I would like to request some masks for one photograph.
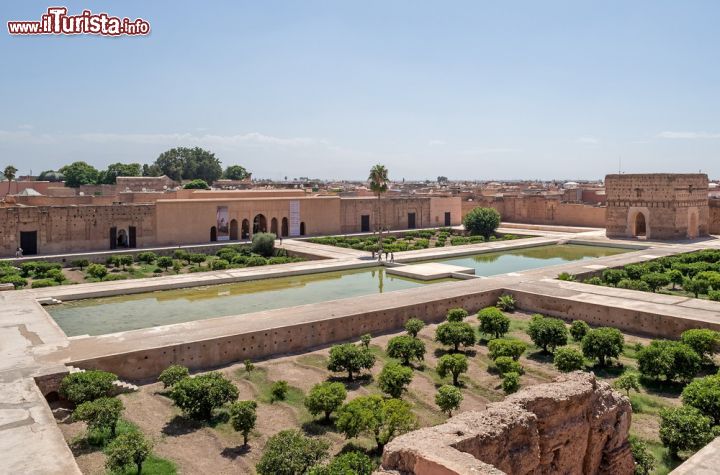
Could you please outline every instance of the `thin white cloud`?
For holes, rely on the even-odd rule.
[[[428,143],[429,146],[439,146],[446,145],[446,142],[442,140],[436,139],[432,139],[434,140],[430,140]]]
[[[34,126],[30,124],[20,124],[19,126],[18,124],[18,129],[25,130],[30,130],[34,129]]]
[[[716,139],[720,138],[720,133],[696,132],[678,131],[664,131],[657,135],[657,137],[667,139]]]
[[[511,148],[496,147],[494,148],[484,148],[467,150],[460,153],[466,155],[480,155],[495,154],[510,153],[521,152],[521,149]]]
[[[583,136],[576,139],[576,143],[587,144],[597,144],[600,142],[597,138],[590,136]]]

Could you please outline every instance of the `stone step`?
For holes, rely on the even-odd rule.
[[[135,392],[139,390],[139,388],[137,385],[118,379],[113,382],[113,395],[125,393]],[[66,367],[68,367],[70,374],[84,372],[87,370],[70,365]]]

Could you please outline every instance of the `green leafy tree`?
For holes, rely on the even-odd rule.
[[[369,186],[370,190],[377,196],[376,209],[376,213],[377,221],[375,226],[377,231],[379,231],[378,245],[379,249],[383,249],[382,242],[382,232],[384,228],[384,222],[382,214],[381,196],[388,191],[390,182],[387,168],[383,165],[377,164],[371,168],[368,178]]]
[[[274,252],[274,246],[276,235],[272,233],[257,233],[253,235],[251,247],[252,252],[260,255],[266,257],[271,257]]]
[[[74,411],[72,417],[74,421],[83,421],[87,423],[89,430],[99,430],[110,429],[111,436],[115,438],[117,422],[122,413],[124,407],[122,403],[119,399],[110,397],[101,397],[94,400],[81,403]]]
[[[226,168],[223,174],[223,178],[231,180],[243,180],[249,177],[250,173],[243,167],[239,165],[231,165]]]
[[[694,407],[713,420],[714,425],[720,424],[720,375],[712,375],[695,380],[686,386],[682,394],[683,404]]]
[[[448,311],[446,317],[447,321],[452,322],[461,322],[468,316],[468,312],[462,308],[453,308]]]
[[[200,179],[208,183],[212,183],[222,176],[222,170],[219,159],[212,153],[197,147],[193,148],[185,148],[181,147],[172,149],[162,153],[155,162],[155,166],[160,173],[166,175],[175,181]]]
[[[477,207],[472,210],[464,217],[463,222],[465,229],[472,235],[481,235],[488,239],[500,225],[501,217],[499,213],[494,208],[489,208]]]
[[[475,333],[472,327],[468,323],[462,322],[447,322],[439,325],[436,330],[435,340],[446,346],[452,346],[455,352],[459,351],[460,344],[461,345],[468,347],[475,344]]]
[[[516,361],[517,361],[527,348],[524,342],[518,340],[502,339],[493,339],[488,344],[489,354],[490,358],[494,360],[502,356],[510,357]]]
[[[157,259],[157,263],[158,267],[160,267],[167,271],[167,269],[173,265],[173,261],[171,257],[167,256],[162,256]]]
[[[519,362],[508,356],[500,356],[494,360],[494,364],[497,369],[501,374],[505,374],[510,372],[514,372],[519,374],[523,372],[522,367]]]
[[[189,371],[187,367],[180,365],[172,365],[167,368],[158,376],[158,380],[163,383],[164,387],[167,388],[171,387],[180,381],[188,377],[189,377]]]
[[[364,349],[369,349],[369,348],[372,338],[371,334],[368,333],[361,335],[361,339],[360,337],[362,347],[366,348]]]
[[[670,284],[670,280],[666,274],[658,272],[652,272],[644,275],[640,279],[647,284],[650,288],[652,292],[656,292],[660,288],[664,287]]]
[[[371,475],[374,469],[374,465],[370,457],[360,452],[354,451],[343,453],[338,455],[327,465],[318,465],[310,469],[307,475]]]
[[[680,407],[669,409],[662,409],[660,413],[661,419],[659,434],[661,442],[669,451],[671,456],[677,458],[679,451],[694,451],[698,450],[707,444],[714,438],[715,434],[712,427],[712,419],[705,416],[694,407],[684,405]]]
[[[98,173],[98,184],[116,184],[117,177],[135,177],[142,176],[142,166],[138,163],[123,164],[124,163],[119,163],[110,164],[106,170]]]
[[[201,420],[209,420],[212,416],[213,410],[237,399],[238,395],[238,390],[231,381],[218,372],[211,372],[205,374],[183,379],[176,383],[170,391],[169,396],[173,401],[184,413],[193,418]]]
[[[248,437],[251,431],[255,428],[257,416],[256,414],[257,404],[255,401],[249,400],[237,401],[231,404],[229,408],[230,418],[230,423],[235,431],[242,433],[243,437],[243,445],[248,446]]]
[[[9,165],[4,168],[3,174],[8,181],[8,195],[9,193],[11,188],[10,188],[13,180],[15,179],[17,171],[18,171],[16,167],[12,165]]]
[[[570,347],[560,347],[555,350],[554,355],[553,362],[558,371],[567,372],[584,369],[584,358],[582,353],[577,349]]]
[[[425,323],[421,320],[416,318],[411,318],[406,322],[405,327],[406,332],[412,337],[416,338],[420,331],[425,327]]]
[[[610,285],[615,286],[621,281],[628,278],[627,271],[620,269],[607,269],[603,271],[602,276],[603,281]]]
[[[38,181],[60,182],[64,180],[64,176],[60,172],[52,170],[47,170],[40,173],[38,177]]]
[[[568,332],[564,322],[559,319],[545,317],[539,314],[533,316],[528,328],[527,332],[534,343],[538,346],[542,348],[543,352],[553,351],[557,346],[561,346],[567,344]]]
[[[211,188],[210,187],[206,181],[201,179],[194,179],[184,185],[183,188],[186,189],[193,189],[208,190]]]
[[[638,376],[634,373],[630,372],[624,372],[612,385],[617,389],[625,391],[628,397],[631,390],[638,392],[640,391],[640,385]]]
[[[367,433],[374,437],[380,453],[384,446],[394,437],[415,428],[417,423],[408,403],[396,398],[386,399],[378,395],[360,396],[343,405],[337,412],[336,428],[348,438],[354,438],[363,433]]]
[[[378,385],[381,391],[394,398],[399,398],[411,382],[413,377],[413,372],[411,368],[395,363],[390,362],[385,365],[378,376]]]
[[[720,333],[716,331],[708,329],[693,329],[684,331],[681,335],[681,341],[690,347],[706,361],[711,361],[713,354],[717,352],[720,345]]]
[[[510,394],[515,392],[519,389],[520,385],[520,375],[515,372],[508,372],[503,375],[502,386],[503,389],[506,394]]]
[[[86,270],[86,274],[92,277],[97,279],[101,279],[108,274],[108,270],[104,265],[100,264],[90,264]]]
[[[589,325],[585,322],[581,320],[576,320],[572,322],[570,327],[569,332],[572,337],[574,341],[581,341],[590,329]]]
[[[447,354],[442,356],[438,361],[436,371],[441,378],[445,378],[448,374],[452,375],[453,386],[459,386],[459,376],[463,373],[467,372],[468,368],[468,363],[467,358],[465,355],[457,353],[458,354]]]
[[[686,381],[693,378],[699,370],[701,365],[701,358],[692,348],[681,342],[665,340],[654,340],[648,345],[644,347],[637,353],[638,369],[644,376],[656,379],[663,376],[667,381],[674,380]]]
[[[494,336],[495,338],[499,338],[509,331],[510,324],[510,320],[498,307],[486,307],[478,312],[478,318],[480,322],[480,331],[481,333]]]
[[[425,350],[425,345],[421,340],[408,335],[401,335],[392,338],[389,340],[386,352],[389,357],[400,359],[404,365],[410,365],[412,360],[424,360]]]
[[[320,414],[324,414],[325,421],[328,422],[332,413],[340,407],[347,397],[347,393],[343,384],[338,382],[324,382],[315,385],[309,392],[304,401],[304,405],[313,416]]]
[[[607,327],[601,327],[599,328],[590,330],[583,339],[581,345],[584,356],[591,359],[598,359],[600,366],[605,366],[608,358],[618,358],[623,349],[624,343],[624,338],[621,332],[615,328]]]
[[[87,259],[76,259],[71,262],[71,266],[76,267],[80,269],[82,272],[84,268],[89,266],[90,264],[89,260]]]
[[[708,291],[710,285],[708,281],[704,279],[698,278],[685,278],[683,282],[683,289],[694,294],[695,298],[698,298],[700,294],[706,294]]]
[[[675,290],[677,285],[682,285],[684,277],[681,271],[676,269],[672,269],[668,271],[667,270],[666,274],[669,280],[672,285],[672,290]]]
[[[326,458],[329,446],[327,442],[321,439],[307,437],[297,430],[283,430],[268,439],[261,458],[256,467],[257,475],[303,475],[312,467]]]
[[[98,178],[98,170],[85,162],[81,161],[78,161],[63,167],[58,171],[64,175],[65,181],[65,186],[76,188],[82,185],[95,184]]]
[[[350,343],[333,346],[330,351],[328,366],[328,370],[335,372],[341,372],[346,371],[348,374],[348,380],[353,382],[353,374],[359,372],[363,369],[369,369],[373,367],[375,363],[375,356],[366,349]]]
[[[89,370],[70,374],[64,377],[60,383],[59,392],[60,396],[76,404],[94,400],[103,397],[108,397],[113,388],[113,383],[117,378],[116,374],[98,370]]]
[[[142,474],[142,467],[144,462],[151,453],[152,449],[152,445],[139,431],[131,431],[119,435],[112,441],[108,445],[105,450],[107,457],[106,464],[106,468],[112,471],[118,471],[125,470],[128,466],[135,465],[137,475]]]
[[[271,396],[271,402],[280,401],[285,400],[287,396],[287,392],[289,391],[289,387],[288,382],[283,380],[279,380],[272,383],[270,388]]]
[[[631,436],[628,438],[635,465],[634,475],[650,475],[655,471],[656,463],[655,458],[645,442],[635,436]]]
[[[451,416],[453,411],[458,409],[463,399],[463,395],[460,389],[452,385],[442,385],[438,390],[435,397],[435,403],[441,410],[449,416]]]

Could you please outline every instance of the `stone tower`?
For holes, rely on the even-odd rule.
[[[634,237],[650,239],[679,239],[694,238],[707,235],[709,231],[708,178],[706,174],[612,174],[606,176],[605,181],[607,200],[606,223],[606,236],[611,237]]]

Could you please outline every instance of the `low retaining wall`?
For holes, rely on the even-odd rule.
[[[607,383],[597,381],[591,373],[576,372],[560,377],[553,383],[528,387],[498,403],[490,404],[485,411],[469,411],[449,419],[446,423],[408,433],[394,439],[384,449],[381,470],[410,475],[463,475],[468,474],[499,475],[503,473],[522,475],[547,473],[629,475],[635,470],[628,439],[632,411],[629,400],[611,389]]]

